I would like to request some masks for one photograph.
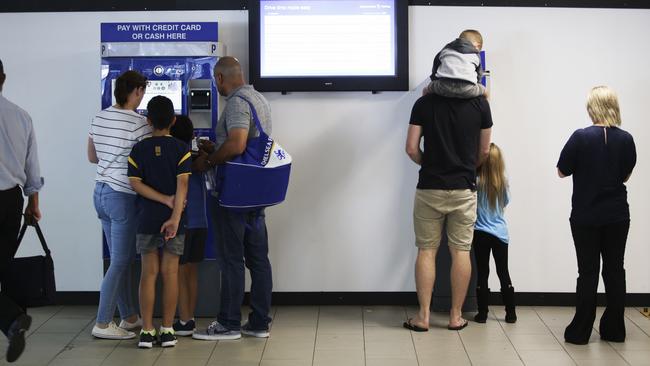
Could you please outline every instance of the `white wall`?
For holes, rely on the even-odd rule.
[[[294,155],[294,166],[288,199],[283,205],[267,210],[276,291],[412,291],[414,251],[411,212],[418,168],[402,152],[410,110],[430,69],[433,55],[464,28],[477,28],[484,34],[488,68],[492,71],[492,101],[495,142],[501,145],[506,155],[513,198],[508,214],[511,233],[510,268],[515,287],[520,291],[569,292],[575,288],[576,264],[568,222],[572,181],[557,179],[554,167],[560,150],[572,131],[589,123],[583,106],[589,87],[607,83],[619,92],[625,128],[635,137],[639,162],[628,186],[632,217],[626,260],[628,292],[650,292],[649,250],[646,238],[650,236],[646,208],[650,206],[650,173],[647,162],[650,133],[643,111],[648,98],[650,45],[642,39],[650,30],[650,10],[612,10],[513,8],[410,7],[410,52],[411,92],[361,93],[318,93],[266,94],[273,107],[274,136]],[[90,119],[99,108],[99,22],[119,21],[219,21],[220,38],[228,47],[228,53],[239,57],[247,67],[247,13],[242,11],[206,12],[0,14],[0,52],[8,77],[4,95],[30,111],[35,123],[46,186],[42,194],[43,228],[53,248],[59,289],[66,291],[97,291],[101,277],[100,226],[92,207],[93,167],[85,161],[85,146]],[[33,235],[19,254],[26,255],[37,252]],[[497,278],[492,278],[492,287],[498,288]]]

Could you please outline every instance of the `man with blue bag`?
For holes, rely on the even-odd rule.
[[[200,147],[210,154],[207,159],[209,167],[216,167],[215,182],[211,211],[217,246],[217,255],[221,265],[221,287],[220,310],[216,320],[211,323],[205,331],[193,333],[193,338],[204,340],[229,340],[241,338],[241,334],[262,338],[269,337],[270,312],[272,289],[272,272],[268,254],[268,242],[264,208],[282,202],[286,194],[289,177],[291,158],[270,136],[272,128],[270,105],[266,99],[250,85],[245,83],[240,63],[235,57],[221,57],[215,66],[214,73],[217,89],[227,102],[216,126],[216,146],[204,141]],[[250,295],[251,312],[246,323],[241,325],[241,309],[245,288],[245,266],[249,269],[252,281]]]

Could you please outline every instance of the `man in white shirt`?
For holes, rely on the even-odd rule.
[[[28,197],[28,204],[24,212],[26,222],[36,222],[42,218],[38,203],[38,193],[43,185],[38,159],[36,141],[31,118],[24,110],[7,100],[0,94],[0,282],[5,281],[8,274],[9,265],[17,250],[19,244],[17,239],[21,223],[24,200],[22,194]],[[25,343],[24,335],[31,325],[31,319],[18,304],[5,293],[0,293],[0,329],[8,337],[9,341],[6,358],[8,362],[13,362],[20,356],[24,349]],[[0,93],[6,79],[2,63],[0,59]]]

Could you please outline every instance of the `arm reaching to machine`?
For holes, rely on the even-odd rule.
[[[235,157],[240,155],[245,151],[249,130],[244,128],[233,128],[228,131],[228,139],[216,150],[209,154],[208,162],[212,167],[223,163]]]

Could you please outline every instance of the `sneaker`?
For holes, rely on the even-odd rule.
[[[125,320],[121,320],[121,321],[118,327],[126,330],[131,331],[138,328],[142,328],[142,320],[139,316],[138,318],[135,322],[131,323]]]
[[[248,336],[259,338],[267,338],[271,335],[268,329],[253,329],[251,328],[249,323],[248,322],[242,326],[241,331],[242,334]]]
[[[177,339],[172,328],[172,330],[167,330],[163,331],[161,328],[160,333],[160,343],[162,347],[174,347],[177,343]]]
[[[187,321],[184,326],[180,321],[180,320],[175,322],[173,325],[173,329],[174,329],[176,335],[181,336],[191,336],[194,332],[196,330],[195,325],[195,321],[196,320],[192,319],[188,321]]]
[[[9,345],[7,349],[6,358],[7,362],[13,362],[17,360],[23,352],[25,348],[25,333],[31,327],[32,318],[28,315],[23,313],[14,320],[9,329],[7,334]]]
[[[98,327],[97,325],[94,326],[91,333],[94,337],[104,339],[123,340],[136,338],[136,334],[134,333],[118,327],[114,322],[109,322],[108,327],[103,329]]]
[[[205,332],[193,332],[192,338],[200,340],[206,340],[215,341],[222,340],[235,340],[241,338],[241,332],[227,329],[217,321],[213,321],[208,327]]]
[[[139,348],[148,348],[148,349],[152,348],[154,343],[156,343],[157,339],[156,335],[156,331],[155,329],[150,331],[141,330],[140,335],[140,339],[138,345]]]

